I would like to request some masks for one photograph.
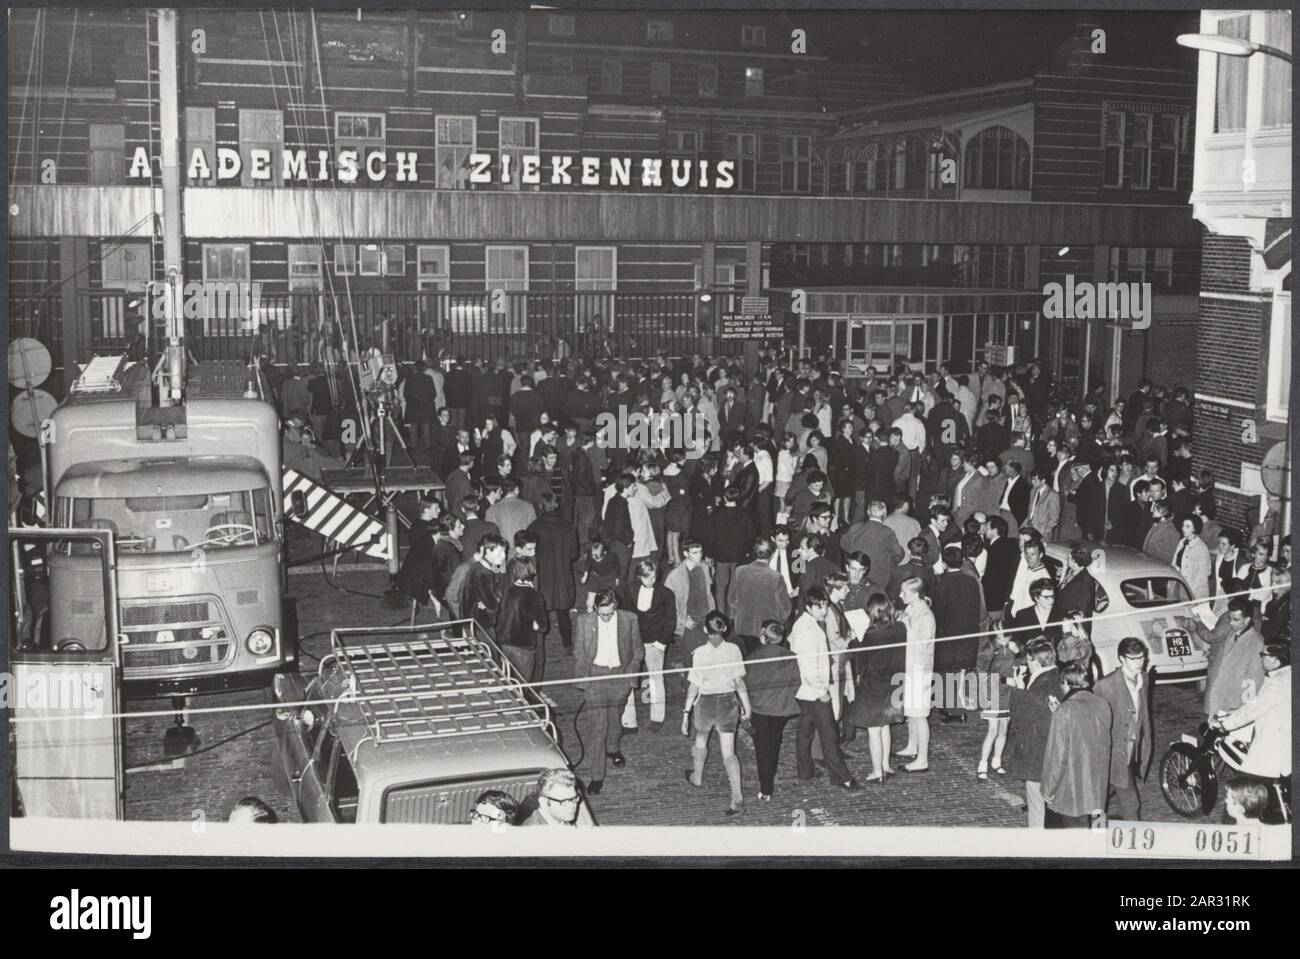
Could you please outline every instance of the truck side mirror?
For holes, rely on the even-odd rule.
[[[296,490],[291,493],[290,500],[290,515],[295,519],[303,519],[307,514],[307,503],[305,493],[300,490]]]

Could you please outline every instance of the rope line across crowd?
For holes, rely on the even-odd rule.
[[[295,701],[290,703],[262,703],[190,709],[184,710],[187,716],[250,712],[265,709],[301,708],[311,706],[336,706],[342,703],[363,703],[395,701],[428,695],[440,695],[435,690],[428,693],[378,694],[367,696],[351,696],[347,694],[332,699]],[[533,690],[555,687],[582,685],[610,680],[623,681],[720,669],[733,669],[734,664],[722,664],[676,667],[653,671],[623,672],[606,675],[550,680],[519,684]],[[1017,632],[1041,632],[1047,627],[1064,625],[1067,619],[1036,625],[992,629],[936,638],[926,642],[933,645]],[[105,713],[96,715],[95,719],[114,719],[175,718],[175,710],[168,709],[136,712]],[[841,656],[906,647],[919,644],[904,642],[867,647],[849,648],[838,651],[828,649],[826,656]],[[85,720],[84,714],[67,716],[10,717],[11,723],[35,723]],[[1286,583],[1218,595],[1215,600],[1228,600],[1265,591],[1281,591],[1291,587]],[[1206,597],[1175,602],[1158,608],[1162,614],[1180,607],[1190,607],[1211,602]],[[499,691],[501,685],[472,687],[458,687],[450,691],[460,695]],[[1080,620],[1089,624],[1131,615],[1126,610],[1087,617]],[[764,664],[800,659],[798,654],[765,658]]]

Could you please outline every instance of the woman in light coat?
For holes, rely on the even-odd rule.
[[[1194,598],[1201,599],[1211,596],[1211,580],[1212,562],[1209,550],[1199,536],[1203,526],[1203,520],[1198,515],[1193,514],[1184,518],[1181,526],[1183,537],[1175,552],[1175,564],[1190,588]]]
[[[918,578],[904,580],[900,587],[900,595],[905,607],[899,618],[905,624],[907,640],[903,705],[908,727],[908,744],[898,755],[913,760],[902,770],[911,773],[928,771],[929,717],[931,709],[931,684],[934,663],[936,624],[926,593],[924,581]]]

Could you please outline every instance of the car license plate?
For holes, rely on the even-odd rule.
[[[1190,636],[1184,629],[1166,629],[1165,636],[1166,654],[1171,657],[1189,657],[1192,653]]]

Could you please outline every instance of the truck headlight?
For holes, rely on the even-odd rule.
[[[256,656],[262,656],[268,654],[274,648],[275,640],[273,632],[267,627],[259,627],[250,632],[246,640],[246,645],[249,652]]]

